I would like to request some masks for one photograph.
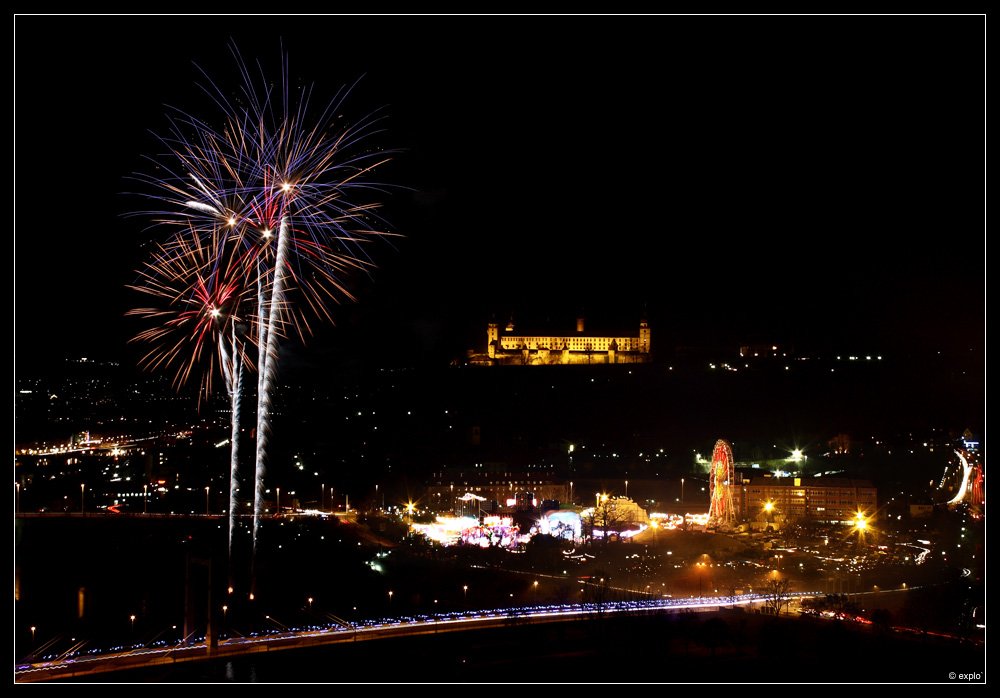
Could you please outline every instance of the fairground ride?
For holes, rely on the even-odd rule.
[[[718,528],[731,528],[736,522],[736,518],[733,501],[734,473],[732,450],[729,442],[719,439],[715,445],[713,453],[709,476],[710,486],[710,504],[708,520],[708,526]]]

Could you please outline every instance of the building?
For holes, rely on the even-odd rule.
[[[500,324],[491,321],[487,328],[487,351],[485,355],[475,355],[471,357],[472,363],[480,365],[545,365],[645,363],[651,361],[651,338],[649,324],[645,316],[639,322],[635,332],[612,333],[587,331],[583,315],[577,318],[575,331],[556,333],[549,331],[516,331],[513,319],[502,329]]]
[[[569,485],[550,469],[526,470],[512,469],[504,465],[481,464],[467,467],[448,467],[433,473],[427,482],[424,502],[431,510],[473,516],[540,509],[545,502],[566,502],[569,498]]]
[[[844,478],[783,478],[763,476],[743,480],[740,490],[740,514],[744,520],[757,520],[763,515],[785,519],[801,519],[835,523],[848,523],[856,520],[859,512],[868,520],[875,519],[877,511],[877,489],[869,481]]]
[[[753,345],[741,345],[739,349],[740,358],[771,357],[785,358],[794,355],[794,346],[788,345],[764,344],[757,344]]]

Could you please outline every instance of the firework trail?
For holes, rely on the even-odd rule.
[[[211,392],[211,380],[215,371],[208,355],[217,356],[231,404],[231,447],[229,529],[229,548],[231,556],[236,517],[238,511],[240,396],[244,363],[248,360],[243,343],[247,325],[239,318],[239,307],[248,300],[243,270],[244,260],[227,256],[223,235],[215,234],[210,245],[203,245],[198,237],[177,239],[168,247],[162,247],[141,273],[139,282],[130,288],[161,299],[163,307],[134,309],[127,314],[155,321],[157,325],[138,334],[132,341],[152,342],[154,346],[139,363],[148,370],[177,364],[174,385],[178,389],[196,372],[201,371],[200,397]]]
[[[285,262],[288,246],[288,233],[286,223],[283,219],[279,227],[278,239],[268,318],[266,343],[262,345],[263,367],[261,374],[261,388],[258,395],[257,422],[257,438],[253,540],[256,542],[259,522],[264,500],[264,487],[263,482],[265,473],[268,441],[270,436],[270,401],[274,384],[278,346],[278,333],[275,329],[281,321],[281,312],[280,305],[284,297]]]
[[[237,330],[235,319],[231,324],[231,351],[221,332],[219,336],[219,349],[222,356],[227,389],[230,397],[231,415],[231,452],[230,477],[229,524],[228,553],[231,563],[233,542],[239,504],[239,451],[240,437],[242,376],[243,378],[242,343]],[[232,588],[232,569],[230,563],[230,588]]]
[[[153,186],[154,194],[143,194],[161,207],[135,214],[150,217],[155,225],[181,226],[171,237],[174,245],[191,245],[222,230],[238,255],[246,288],[256,289],[252,326],[258,375],[253,538],[254,555],[264,506],[264,481],[271,430],[271,404],[276,386],[280,341],[293,330],[303,338],[312,333],[309,317],[331,320],[327,302],[353,298],[342,281],[347,274],[367,271],[373,266],[362,243],[388,235],[377,213],[378,205],[352,202],[355,192],[381,191],[381,186],[365,179],[375,167],[387,161],[387,151],[366,147],[381,117],[375,112],[355,123],[345,123],[338,111],[351,90],[343,87],[324,109],[312,110],[312,86],[300,90],[298,99],[289,99],[288,60],[283,53],[280,80],[277,88],[262,75],[254,76],[233,47],[242,80],[241,94],[232,100],[205,75],[208,85],[202,87],[220,109],[218,129],[175,109],[168,136],[159,138],[168,150],[166,163],[156,158],[157,177],[137,175],[138,180]],[[227,384],[234,401],[234,416],[242,377],[234,357],[238,354],[234,343]]]

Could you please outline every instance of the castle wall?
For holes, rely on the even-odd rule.
[[[536,350],[545,349],[555,351],[561,350],[564,346],[571,351],[578,351],[605,352],[611,349],[612,343],[616,343],[618,351],[640,351],[641,344],[639,337],[540,337],[504,336],[499,339],[500,347],[505,351],[520,351],[524,345],[530,350]],[[488,341],[495,341],[495,335],[488,335]]]
[[[613,356],[609,356],[608,352],[568,352],[539,350],[527,352],[527,357],[523,351],[512,352],[508,354],[497,354],[494,358],[495,365],[602,365],[613,364],[646,363],[651,361],[650,355],[637,352],[615,352]]]

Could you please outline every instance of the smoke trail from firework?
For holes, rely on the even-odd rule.
[[[231,333],[231,352],[222,333],[219,337],[219,348],[222,355],[227,388],[230,397],[231,415],[231,447],[228,551],[230,562],[232,558],[232,550],[239,503],[239,455],[241,411],[241,398],[243,367],[243,362],[238,359],[243,350],[238,341],[236,321],[233,317]],[[230,587],[232,587],[232,571],[230,565]]]
[[[270,296],[266,343],[262,350],[264,361],[260,379],[261,389],[258,396],[257,448],[256,452],[254,522],[253,539],[257,540],[259,520],[263,513],[264,481],[268,442],[271,428],[270,417],[271,399],[277,367],[278,337],[277,327],[281,321],[281,308],[284,298],[285,267],[289,233],[286,222],[283,218],[279,226],[275,261],[274,276]]]

